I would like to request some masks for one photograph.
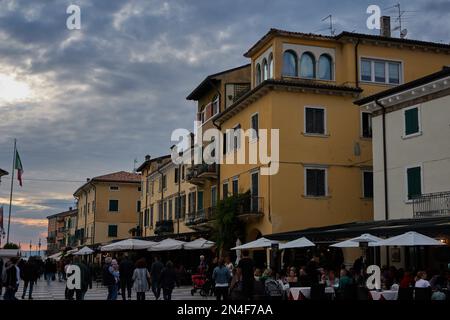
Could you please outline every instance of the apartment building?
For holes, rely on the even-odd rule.
[[[65,249],[67,247],[71,247],[76,245],[75,238],[75,223],[78,211],[77,209],[69,208],[69,210],[52,215],[47,217],[48,221],[47,246],[47,254],[50,255]]]
[[[87,179],[86,183],[75,191],[74,196],[77,200],[78,210],[76,232],[76,237],[78,241],[78,245],[94,245],[107,243],[117,239],[121,239],[136,235],[141,207],[141,176],[138,174],[122,171]]]
[[[220,168],[221,198],[229,192],[230,188],[250,194],[248,209],[245,214],[247,240],[252,240],[262,235],[373,219],[372,121],[370,112],[362,111],[352,103],[357,98],[370,95],[399,85],[438,70],[450,61],[450,46],[445,44],[345,32],[335,36],[325,36],[272,29],[244,54],[251,60],[251,90],[213,118],[214,123],[225,134],[228,129],[279,129],[279,162],[270,164],[279,166],[277,175],[261,175],[262,164],[222,164]],[[236,139],[227,139],[233,143],[224,147],[226,156],[234,156],[239,148],[245,148],[247,156],[251,143],[258,143],[258,138],[241,136]]]

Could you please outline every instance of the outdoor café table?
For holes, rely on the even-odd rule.
[[[397,300],[398,295],[398,291],[392,290],[386,290],[382,291],[370,291],[371,296],[373,300]]]
[[[311,287],[291,287],[289,290],[289,299],[293,300],[297,300],[310,299],[311,295]],[[330,294],[334,295],[335,292],[333,287],[325,287],[325,294]]]

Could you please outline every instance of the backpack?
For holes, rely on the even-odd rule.
[[[115,282],[114,276],[113,276],[109,270],[109,265],[105,265],[102,270],[102,284],[105,286],[109,286],[114,284]]]
[[[270,297],[281,297],[283,294],[283,290],[279,282],[275,280],[271,279],[267,279],[265,282],[265,294]]]

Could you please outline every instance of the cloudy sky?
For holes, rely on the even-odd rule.
[[[141,163],[145,154],[156,156],[167,153],[170,143],[170,132],[176,128],[192,128],[196,105],[185,100],[186,96],[206,75],[247,63],[242,54],[272,27],[305,32],[327,33],[327,23],[320,20],[332,13],[336,32],[349,31],[377,33],[366,28],[366,9],[369,4],[378,4],[386,15],[392,15],[396,12],[391,7],[398,1],[379,1],[223,0],[147,0],[137,1],[89,0],[52,0],[38,1],[0,0],[0,167],[10,172],[14,137],[18,139],[18,147],[25,170],[23,188],[15,186],[11,240],[28,244],[31,240],[35,245],[40,237],[45,245],[46,216],[66,209],[74,204],[72,193],[86,178],[120,170],[132,170],[135,157]],[[449,43],[450,1],[401,1],[404,12],[403,25],[408,28],[408,38]],[[66,27],[66,8],[70,3],[81,6],[81,30],[70,31]],[[4,205],[6,215],[8,211],[9,179],[4,177],[0,186],[0,205]]]

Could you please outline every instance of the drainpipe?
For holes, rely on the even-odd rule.
[[[384,106],[376,99],[374,101],[380,108],[381,106],[382,114],[382,132],[383,154],[383,165],[384,187],[384,204],[385,216],[385,220],[388,221],[389,217],[388,193],[387,168],[386,142],[386,110]],[[390,258],[389,255],[389,247],[386,247],[386,262],[389,267]]]
[[[93,237],[92,244],[95,244],[95,233],[96,228],[95,223],[96,225],[96,210],[97,204],[96,191],[96,187],[97,186],[93,185],[94,191],[94,203],[95,205],[93,209]]]
[[[355,45],[354,51],[355,57],[355,84],[358,89],[359,87],[359,71],[358,47],[360,43],[360,39],[358,39]]]
[[[181,171],[183,164],[179,164],[178,169],[179,169],[178,174],[178,190],[177,205],[178,209],[177,224],[177,234],[181,233],[180,232],[180,226],[181,208]]]
[[[162,171],[160,171],[160,163],[158,163],[157,171],[161,176],[161,216],[159,218],[160,221],[163,220],[163,211],[164,207],[163,204],[164,198],[164,194],[163,177],[164,175]],[[158,209],[159,211],[159,208]]]
[[[84,191],[85,197],[85,228],[84,232],[86,236],[87,234],[87,214],[88,214],[87,210],[88,206],[87,208],[88,202],[88,195],[87,191]],[[84,244],[87,242],[87,236],[86,238],[85,236],[86,240]]]

